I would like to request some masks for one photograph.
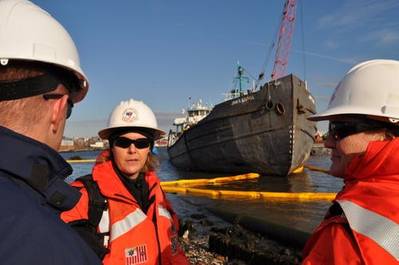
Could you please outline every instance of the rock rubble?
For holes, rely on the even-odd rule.
[[[293,265],[300,264],[300,250],[289,248],[281,245],[260,235],[251,232],[237,225],[233,225],[226,223],[222,225],[220,223],[215,224],[204,215],[200,214],[193,214],[182,222],[180,242],[191,264],[198,265],[256,265],[260,264]]]

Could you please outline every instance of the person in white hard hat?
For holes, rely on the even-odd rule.
[[[3,237],[0,241],[0,264],[40,264],[44,265],[101,264],[100,260],[80,236],[60,219],[59,213],[72,208],[78,201],[81,194],[63,181],[72,172],[72,168],[57,152],[62,138],[66,119],[70,116],[73,104],[83,99],[87,93],[88,85],[85,75],[79,65],[79,58],[75,45],[68,33],[53,17],[36,5],[26,0],[0,0],[0,233]]]
[[[178,219],[160,186],[160,182],[155,173],[156,161],[152,151],[154,141],[160,138],[164,133],[157,125],[155,116],[151,109],[141,101],[131,99],[123,102],[116,106],[110,116],[107,127],[99,131],[99,136],[109,141],[110,149],[100,155],[98,162],[94,167],[91,175],[80,178],[71,185],[80,188],[82,195],[81,199],[75,208],[62,214],[62,219],[72,225],[93,248],[103,260],[105,265],[126,264],[155,264],[172,265],[189,264],[178,242]]]
[[[318,227],[305,246],[303,264],[385,264],[399,264],[399,130],[399,61],[393,60],[372,60],[358,64],[349,71],[337,86],[331,99],[327,110],[308,118],[315,121],[329,120],[329,133],[324,145],[332,150],[330,174],[336,177],[343,178],[345,185],[336,197],[324,220]]]

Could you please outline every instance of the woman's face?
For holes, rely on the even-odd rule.
[[[128,177],[134,180],[139,175],[140,171],[144,166],[148,158],[150,151],[150,145],[144,147],[137,143],[133,143],[129,144],[129,140],[135,140],[142,139],[138,141],[145,142],[146,137],[138,132],[130,132],[121,135],[115,139],[114,143],[111,149],[113,156],[114,162],[120,171]]]
[[[326,148],[332,149],[331,158],[332,163],[330,168],[329,173],[334,176],[343,178],[346,169],[350,161],[356,156],[361,154],[365,152],[370,141],[385,140],[385,133],[383,129],[378,131],[372,131],[355,133],[342,138],[343,139],[338,138],[338,139],[329,134],[329,135],[324,144]]]

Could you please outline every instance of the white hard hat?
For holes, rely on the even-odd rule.
[[[114,108],[109,118],[107,127],[99,131],[99,136],[103,139],[108,139],[111,134],[116,130],[120,130],[132,128],[143,129],[149,129],[152,133],[155,140],[159,139],[165,132],[158,128],[157,121],[155,116],[151,109],[145,104],[141,101],[137,101],[133,99],[129,99],[128,101],[123,101],[118,105]]]
[[[345,115],[349,114],[360,115],[364,115],[374,117],[388,121],[395,122],[399,119],[399,61],[393,60],[385,60],[380,59],[362,62],[350,69],[335,89],[328,106],[327,110],[307,118],[314,121],[329,120],[338,115]]]
[[[65,69],[72,71],[79,80],[80,87],[79,91],[71,91],[71,98],[74,103],[82,100],[86,95],[88,88],[88,82],[86,77],[80,66],[80,62],[78,52],[72,39],[66,30],[50,15],[45,11],[36,5],[26,0],[0,0],[0,66],[5,65],[12,60],[19,60],[40,62],[53,64]]]

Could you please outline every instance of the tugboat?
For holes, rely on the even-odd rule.
[[[181,118],[175,118],[173,124],[175,127],[175,131],[171,130],[169,132],[168,139],[168,143],[167,145],[168,147],[174,144],[175,142],[182,134],[193,126],[197,124],[198,122],[204,118],[211,112],[211,108],[202,103],[202,102],[201,98],[199,101],[191,105],[186,111],[186,116]]]
[[[313,136],[316,132],[315,123],[305,119],[310,115],[315,113],[315,103],[304,82],[292,74],[282,78],[271,81],[263,86],[257,91],[249,90],[233,90],[230,94],[231,99],[217,105],[211,110],[200,104],[192,107],[185,118],[175,119],[176,131],[169,132],[168,145],[168,152],[171,163],[176,167],[188,171],[199,171],[229,173],[238,173],[255,172],[263,174],[286,176],[299,167],[308,159],[314,140]],[[243,68],[239,66],[236,79],[240,85],[245,78],[243,74]]]
[[[226,101],[218,104],[212,109],[191,109],[185,118],[174,120],[177,130],[170,132],[168,142],[168,152],[171,163],[177,168],[188,171],[198,171],[228,173],[240,173],[255,172],[265,175],[287,176],[304,163],[308,159],[314,140],[314,136],[317,130],[314,122],[308,121],[307,117],[316,113],[315,102],[307,87],[306,83],[292,74],[283,77],[288,60],[288,51],[295,19],[295,0],[286,0],[281,23],[279,39],[271,81],[264,83],[257,90],[256,86],[246,90],[243,84],[249,83],[249,78],[244,75],[246,71],[242,66],[238,65],[235,81],[236,86],[230,93]],[[258,81],[264,76],[261,72]]]

